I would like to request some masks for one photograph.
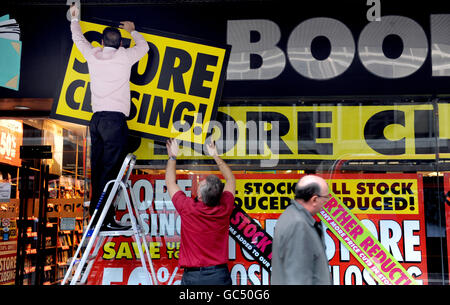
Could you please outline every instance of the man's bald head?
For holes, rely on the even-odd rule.
[[[329,190],[327,182],[322,178],[318,176],[312,175],[308,175],[301,178],[298,182],[295,188],[295,199],[311,212],[311,214],[316,214],[323,206],[328,200]]]

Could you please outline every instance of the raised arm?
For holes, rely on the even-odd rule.
[[[212,142],[206,145],[208,152],[209,155],[212,156],[219,168],[219,169],[224,177],[226,182],[224,187],[224,191],[228,191],[232,193],[233,195],[235,194],[236,184],[235,177],[230,168],[218,155],[214,140]]]
[[[176,180],[176,159],[179,150],[178,145],[176,139],[169,139],[166,143],[167,150],[169,159],[167,163],[165,175],[166,186],[168,190],[170,197],[172,198],[174,194],[181,190],[179,186],[177,185]]]
[[[90,50],[94,48],[84,36],[81,29],[79,22],[79,10],[75,5],[71,5],[70,9],[71,23],[72,40],[83,55],[86,58]]]
[[[138,61],[149,51],[149,47],[147,42],[143,36],[135,30],[135,26],[133,22],[129,21],[122,21],[119,27],[129,32],[136,43],[134,47],[127,49],[127,53],[129,57],[132,64],[136,63]]]

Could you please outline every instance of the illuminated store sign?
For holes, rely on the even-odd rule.
[[[284,50],[278,46],[282,33],[279,26],[275,22],[265,19],[237,20],[229,20],[227,26],[227,42],[233,46],[227,73],[227,80],[262,80],[273,79],[279,76],[285,69],[288,59],[290,64],[298,74],[309,79],[318,80],[325,80],[337,77],[345,72],[352,63],[356,55],[366,70],[375,75],[382,78],[394,79],[406,77],[416,72],[424,63],[428,55],[428,49],[429,41],[422,27],[415,21],[408,17],[392,15],[383,17],[378,21],[368,23],[359,34],[356,42],[353,34],[345,24],[337,19],[322,17],[308,19],[298,24],[289,35],[287,46]],[[450,14],[430,15],[431,31],[431,42],[432,76],[450,76],[449,59],[450,54],[448,32],[450,28]],[[383,40],[390,35],[395,35],[400,38],[403,44],[403,50],[398,58],[388,58],[383,51]],[[318,37],[325,37],[331,45],[331,51],[328,57],[324,59],[317,59],[313,54],[311,48],[313,40]],[[258,55],[263,59],[260,68],[250,69],[250,54]],[[257,32],[261,38],[256,42],[252,42],[250,38],[252,32]]]

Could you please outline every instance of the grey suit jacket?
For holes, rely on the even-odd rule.
[[[276,225],[273,239],[272,256],[272,265],[271,284],[276,285],[296,284],[299,285],[331,285],[331,278],[328,261],[326,255],[324,237],[320,237],[314,226],[315,220],[309,212],[300,204],[291,199],[291,203],[279,218]]]

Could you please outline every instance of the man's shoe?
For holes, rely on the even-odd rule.
[[[129,226],[126,226],[119,224],[114,221],[115,222],[111,222],[105,223],[101,226],[100,231],[126,231],[131,229],[133,227]]]

